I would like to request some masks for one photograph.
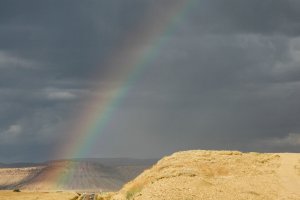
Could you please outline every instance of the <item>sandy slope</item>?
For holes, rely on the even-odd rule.
[[[271,154],[249,153],[243,153],[235,151],[186,151],[176,153],[159,161],[156,165],[143,173],[134,180],[125,185],[122,190],[111,198],[115,200],[125,199],[148,200],[148,199],[155,200],[174,200],[178,199],[195,200],[207,199],[224,200],[240,199],[267,200],[283,199],[300,200],[300,154]]]
[[[281,160],[281,164],[279,170],[278,168],[278,173],[282,187],[284,188],[279,196],[283,199],[300,199],[300,154],[280,154]]]

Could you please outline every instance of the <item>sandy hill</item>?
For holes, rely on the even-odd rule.
[[[274,200],[278,199],[285,200],[300,200],[300,154],[273,154],[251,153],[243,153],[235,151],[204,151],[196,150],[194,151],[178,152],[161,160],[150,169],[145,171],[134,180],[128,183],[117,193],[107,199],[120,200],[126,199],[145,200],[163,200],[204,200],[208,199],[215,200],[247,200]]]
[[[78,159],[74,160],[67,160],[53,161],[32,167],[8,168],[0,168],[0,189],[8,189],[19,188],[29,190],[95,190],[112,191],[120,189],[123,184],[134,178],[144,170],[153,164],[154,160],[121,159],[120,159]],[[52,175],[59,171],[64,173],[63,174],[62,178],[58,179]]]

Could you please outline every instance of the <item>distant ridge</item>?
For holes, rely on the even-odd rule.
[[[18,162],[16,163],[0,163],[0,168],[20,168],[29,167],[40,166],[44,164],[42,163],[34,163],[20,162],[20,163]]]

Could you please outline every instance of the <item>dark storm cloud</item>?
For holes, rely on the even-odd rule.
[[[196,148],[283,151],[299,151],[299,143],[293,142],[299,137],[300,129],[299,122],[300,82],[300,3],[295,0],[254,0],[250,1],[232,0],[224,1],[205,0],[192,1],[192,5],[181,19],[175,24],[171,33],[164,35],[165,43],[159,50],[158,56],[149,63],[139,79],[135,82],[101,135],[87,156],[100,156],[104,157],[117,156],[155,157],[178,150]],[[127,0],[98,1],[92,0],[33,1],[0,0],[0,160],[5,161],[51,160],[53,150],[65,142],[72,133],[67,132],[72,124],[76,111],[81,108],[86,100],[100,94],[93,89],[101,83],[105,89],[108,81],[119,81],[106,79],[107,71],[119,71],[123,66],[106,66],[107,60],[114,57],[129,33],[134,38],[139,38],[142,33],[136,30],[148,29],[149,19],[159,20],[159,14],[172,5],[175,1]]]
[[[146,76],[135,91],[134,89],[125,104],[124,111],[120,111],[116,116],[125,120],[122,125],[114,126],[119,120],[114,123],[111,128],[125,144],[132,143],[128,146],[136,146],[136,141],[130,138],[137,138],[141,141],[146,140],[141,144],[144,148],[148,148],[146,152],[173,151],[177,149],[203,148],[220,149],[238,149],[256,151],[260,150],[279,151],[278,147],[268,147],[271,143],[267,142],[263,145],[254,148],[253,143],[268,138],[283,138],[290,133],[294,132],[298,133],[300,128],[297,119],[300,113],[297,105],[300,95],[298,90],[299,82],[292,77],[288,77],[289,71],[294,71],[294,67],[290,67],[295,60],[285,53],[289,50],[287,44],[287,39],[255,36],[219,36],[205,37],[199,40],[195,46],[202,46],[203,51],[195,51],[193,44],[183,48],[181,55],[185,53],[190,56],[174,56],[182,50],[173,41],[170,46],[166,45],[165,51],[174,52],[173,59],[161,58],[151,66]],[[285,144],[279,150],[297,151],[297,147]],[[152,134],[141,137],[140,133],[145,129]],[[285,66],[283,71],[277,73],[277,68],[281,65]],[[122,134],[125,129],[132,137]],[[241,45],[241,40],[245,40],[248,45]],[[149,150],[155,145],[155,150]],[[136,153],[132,147],[132,154]],[[117,148],[110,151],[117,151]],[[136,98],[132,100],[134,94]],[[134,126],[130,124],[139,124]]]
[[[195,12],[190,13],[191,18],[188,18],[187,24],[189,24],[188,30],[191,34],[208,33],[208,34],[215,33],[227,34],[246,33],[253,33],[270,35],[275,34],[279,34],[291,36],[298,36],[300,29],[298,25],[300,18],[299,12],[300,6],[298,0],[288,0],[290,1],[279,0],[275,1],[269,0],[259,1],[261,0],[247,1],[231,0],[227,1],[211,0],[213,1],[206,0],[201,1],[195,1],[194,5],[198,6],[194,8]]]

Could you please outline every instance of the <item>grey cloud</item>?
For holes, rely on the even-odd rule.
[[[251,1],[231,0],[226,1],[210,0],[190,1],[191,7],[178,19],[163,37],[163,42],[157,50],[158,55],[148,62],[138,79],[129,86],[129,90],[115,110],[107,125],[95,140],[94,144],[85,156],[114,157],[122,156],[131,157],[157,157],[177,150],[190,149],[234,149],[250,151],[299,151],[298,144],[290,145],[287,141],[294,137],[291,133],[299,133],[300,129],[298,121],[300,114],[298,103],[300,99],[299,41],[300,4],[295,0],[255,0]],[[106,65],[108,59],[117,59],[118,52],[124,50],[124,39],[127,45],[134,41],[140,46],[147,45],[142,39],[148,27],[156,28],[155,20],[159,20],[175,1],[167,0],[158,2],[149,0],[77,1],[66,0],[58,1],[31,1],[0,0],[0,145],[0,160],[9,161],[44,160],[53,158],[54,149],[68,141],[72,135],[69,131],[81,109],[89,99],[98,97],[109,98],[112,92],[111,83],[119,80],[111,80],[107,78],[108,72],[120,72],[123,66],[110,66]],[[282,138],[280,145],[258,145],[260,141],[273,141]]]
[[[299,12],[300,6],[298,1],[294,0],[280,0],[276,1],[268,0],[261,1],[257,0],[251,1],[246,1],[232,0],[226,1],[212,0],[214,1],[205,0],[203,1],[194,1],[194,12],[190,13],[188,18],[186,19],[186,23],[190,25],[186,28],[188,33],[192,34],[192,35],[201,33],[206,34],[216,33],[218,34],[253,33],[261,35],[276,35],[299,36],[299,32],[300,30],[298,24],[300,19]]]
[[[295,133],[291,133],[289,134],[283,138],[272,138],[266,141],[262,142],[263,143],[266,145],[275,146],[299,146],[300,144],[300,135]]]

